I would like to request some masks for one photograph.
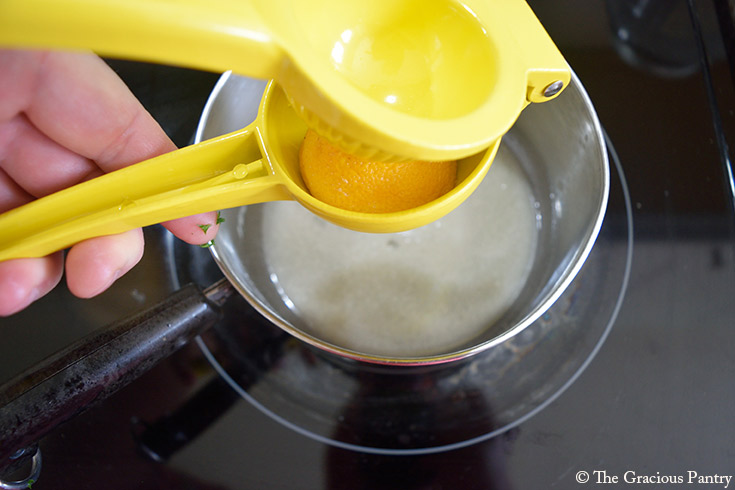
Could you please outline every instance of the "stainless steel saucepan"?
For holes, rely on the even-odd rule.
[[[604,138],[595,111],[579,80],[573,75],[571,84],[556,100],[527,108],[504,138],[500,149],[512,157],[532,192],[537,246],[529,261],[524,280],[505,309],[487,323],[477,335],[416,353],[388,353],[339,342],[321,335],[314,325],[300,316],[301,305],[291,303],[275,279],[263,239],[262,226],[267,204],[233,210],[226,213],[212,252],[226,278],[203,292],[193,285],[182,289],[162,304],[85,338],[0,387],[0,471],[11,464],[14,453],[32,446],[57,425],[120,388],[218,321],[220,307],[232,294],[239,293],[272,323],[324,353],[366,363],[405,366],[448,363],[484,352],[523,332],[551,307],[574,278],[593,247],[605,213],[609,186],[609,168]],[[210,98],[200,124],[198,139],[208,138],[243,127],[255,117],[258,98],[265,83],[228,74],[223,75]],[[489,244],[469,240],[464,245],[468,254]],[[467,226],[483,227],[483,215]],[[294,235],[288,239],[298,243],[301,237]],[[390,329],[402,329],[405,325],[395,324]],[[476,291],[490,296],[492,291]],[[486,179],[493,179],[492,168]]]

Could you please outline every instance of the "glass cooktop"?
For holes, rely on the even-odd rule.
[[[735,472],[733,413],[735,406],[735,214],[733,210],[732,147],[735,143],[735,5],[725,0],[528,1],[586,88],[609,140],[613,186],[600,240],[579,277],[581,286],[562,298],[548,321],[573,318],[577,329],[587,327],[590,335],[583,345],[569,345],[570,352],[583,352],[538,403],[508,402],[486,389],[453,399],[454,405],[434,400],[413,407],[421,417],[387,417],[377,422],[399,425],[387,432],[399,442],[431,449],[408,454],[374,450],[387,447],[385,441],[353,444],[353,434],[333,432],[360,418],[359,410],[321,414],[327,425],[315,424],[321,409],[319,385],[309,374],[294,386],[296,374],[340,369],[332,388],[339,387],[349,369],[309,355],[271,331],[256,339],[262,348],[235,373],[246,397],[220,376],[196,343],[188,345],[112,397],[65,424],[40,441],[43,458],[42,472],[33,489],[166,488],[216,489],[569,488],[606,482],[666,484],[675,481],[721,487]],[[23,313],[0,320],[0,380],[6,380],[64,346],[166,296],[177,287],[171,273],[172,243],[160,228],[146,229],[148,245],[142,264],[103,295],[91,301],[75,300],[61,288]],[[109,60],[178,145],[190,144],[202,108],[219,75],[138,63]],[[425,430],[437,426],[433,420],[470,419],[481,411],[483,428],[463,432]],[[398,379],[400,389],[428,395],[434,393],[423,376]],[[294,399],[303,399],[311,389],[314,415],[287,409]],[[184,272],[203,284],[217,277],[207,264]],[[365,375],[365,386],[383,382],[380,371]],[[247,318],[236,298],[224,309]],[[428,405],[445,410],[443,419],[425,409]],[[274,375],[273,362],[285,359],[288,364]]]

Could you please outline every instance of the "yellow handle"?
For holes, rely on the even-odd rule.
[[[248,0],[1,0],[0,5],[0,45],[22,47],[76,49],[92,50],[106,56],[177,65],[218,72],[232,70],[240,74],[263,79],[273,78],[285,56],[259,15]]]
[[[525,0],[462,0],[485,24],[491,36],[498,47],[503,60],[495,68],[500,73],[511,68],[511,64],[524,69],[526,86],[525,98],[522,102],[524,107],[530,103],[546,102],[559,95],[562,89],[568,86],[571,80],[571,69],[528,4]],[[511,97],[507,104],[515,104],[517,100]],[[507,109],[508,114],[512,113],[514,109]],[[560,90],[552,90],[556,86]]]
[[[571,69],[536,17],[530,6],[524,1],[505,1],[501,3],[508,18],[512,20],[512,30],[518,43],[517,45],[518,53],[527,67],[526,74],[527,82],[526,103],[538,103],[545,102],[559,95],[571,82]]]
[[[50,195],[0,215],[0,261],[16,258],[44,256],[91,237],[113,234],[202,212],[268,201],[291,199],[291,195],[262,155],[256,122],[245,129],[178,150],[102,176]]]

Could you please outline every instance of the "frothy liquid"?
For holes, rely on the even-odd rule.
[[[536,212],[530,186],[513,155],[502,145],[489,174],[471,197],[453,212],[438,221],[418,229],[396,234],[366,234],[347,230],[322,220],[293,202],[268,203],[264,211],[263,243],[272,278],[286,303],[309,325],[312,334],[334,344],[361,352],[394,356],[417,356],[445,352],[476,337],[507,310],[519,293],[527,278],[535,252],[537,239]]]

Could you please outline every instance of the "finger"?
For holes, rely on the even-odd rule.
[[[0,50],[0,64],[3,70],[3,75],[0,79],[0,93],[4,95],[0,101],[0,121],[9,120],[29,106],[34,89],[33,85],[40,60],[45,54],[39,51],[4,50]]]
[[[67,285],[72,294],[81,298],[89,298],[100,294],[112,285],[116,280],[127,272],[139,262],[143,255],[144,245],[143,233],[139,228],[120,234],[101,237],[90,239],[73,246],[67,254],[66,263],[66,277]]]
[[[176,149],[173,144],[155,121],[112,70],[98,56],[56,52],[50,53],[7,51],[0,53],[0,61],[14,75],[9,82],[0,80],[0,92],[8,95],[14,102],[7,106],[0,105],[0,117],[9,114],[13,116],[23,110],[33,125],[60,145],[95,162],[106,172]],[[177,236],[191,243],[204,243],[210,240],[217,229],[214,212],[196,217],[167,223]],[[71,287],[77,288],[80,295],[94,294],[89,284],[101,285],[100,277],[93,280],[77,279],[72,271]],[[205,233],[200,226],[212,223],[211,227]]]
[[[190,244],[199,245],[205,244],[214,239],[219,228],[218,217],[218,213],[214,212],[200,214],[163,223],[163,225],[177,237]]]
[[[0,168],[0,213],[4,212],[31,201],[34,198],[19,186]]]
[[[97,162],[107,172],[169,151],[176,148],[157,123],[143,107],[119,77],[96,55],[81,53],[25,51],[19,50],[0,50],[0,60],[5,76],[0,77],[0,91],[3,95],[0,105],[0,120],[9,120],[21,112],[25,112],[33,124],[43,133],[70,150]]]
[[[19,259],[0,262],[0,316],[9,316],[25,308],[37,299],[43,296],[53,289],[61,279],[63,267],[63,258],[61,253],[57,253],[50,256],[38,259]]]
[[[49,138],[33,127],[24,115],[17,115],[12,119],[0,125],[0,167],[21,187],[28,193],[36,197],[44,196],[73,185],[101,173],[98,167],[91,160],[72,152]]]
[[[146,111],[120,78],[98,57],[86,54],[59,52],[53,52],[40,59],[38,64],[34,90],[25,111],[31,121],[38,129],[63,146],[94,161],[106,172],[176,149],[174,145],[150,114]]]

